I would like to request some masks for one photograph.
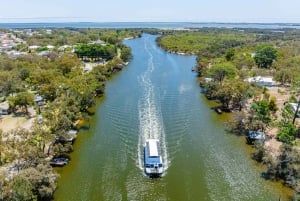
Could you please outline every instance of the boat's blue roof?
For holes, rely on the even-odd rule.
[[[149,139],[146,141],[145,152],[145,164],[157,164],[162,163],[161,160],[161,158],[159,152],[160,152],[159,141],[156,139]]]
[[[146,157],[145,160],[145,164],[157,164],[161,163],[160,157],[159,156],[157,157]]]

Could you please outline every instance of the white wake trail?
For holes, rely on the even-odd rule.
[[[143,151],[144,145],[147,139],[158,139],[160,140],[162,159],[164,164],[165,170],[168,168],[168,161],[164,127],[160,104],[159,96],[157,97],[155,91],[155,87],[151,80],[151,75],[155,68],[153,60],[153,55],[147,45],[147,43],[145,40],[145,48],[149,56],[147,69],[144,74],[140,76],[139,80],[141,85],[144,90],[144,95],[139,102],[138,108],[139,112],[140,128],[138,150],[138,164],[139,168],[143,170]]]

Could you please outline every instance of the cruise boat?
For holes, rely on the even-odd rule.
[[[159,140],[155,139],[150,139],[146,140],[144,151],[144,166],[145,172],[148,176],[153,177],[160,177],[163,173],[164,169],[162,161],[162,158],[160,154],[160,147]]]

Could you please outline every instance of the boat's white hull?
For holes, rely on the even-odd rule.
[[[145,173],[150,176],[161,176],[162,175],[164,171],[162,167],[157,169],[153,168],[145,168]]]

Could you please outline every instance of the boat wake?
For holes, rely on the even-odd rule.
[[[139,81],[141,85],[144,90],[144,95],[140,100],[138,105],[139,117],[139,123],[140,127],[138,147],[138,166],[142,171],[144,168],[143,162],[144,164],[143,156],[144,146],[147,139],[159,139],[160,142],[161,152],[164,168],[164,172],[166,172],[168,165],[168,157],[165,138],[165,132],[161,110],[160,104],[159,93],[155,93],[157,92],[151,80],[151,75],[154,70],[155,66],[153,60],[153,56],[150,49],[147,45],[147,43],[145,40],[145,48],[149,56],[147,69],[144,74],[139,77]]]

